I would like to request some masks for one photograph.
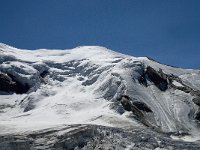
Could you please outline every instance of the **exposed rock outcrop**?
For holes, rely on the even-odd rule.
[[[129,111],[133,111],[134,113],[135,114],[139,116],[143,116],[142,112],[140,111],[147,112],[152,112],[152,110],[144,103],[139,101],[135,101],[131,100],[131,99],[130,97],[126,95],[122,95],[119,99],[121,102],[121,103],[125,110]]]
[[[152,68],[153,67],[148,66],[146,69],[146,74],[151,81],[162,91],[163,91],[167,90],[168,86],[167,78],[163,72],[162,71],[161,69],[159,72]]]
[[[200,121],[200,111],[198,110],[195,114],[194,118],[199,121]]]
[[[49,72],[46,70],[45,70],[39,75],[43,78],[45,78],[48,74]]]
[[[120,99],[119,99],[123,107],[126,111],[130,111],[135,115],[137,119],[141,121],[141,123],[142,123],[146,126],[150,127],[152,126],[147,120],[146,118],[145,120],[145,113],[152,113],[152,110],[145,104],[141,102],[133,102],[131,98],[130,97],[126,95],[122,95]]]
[[[15,80],[13,76],[9,74],[0,73],[0,91],[3,91],[9,93],[11,92],[12,94],[13,92],[19,94],[26,93],[30,88],[26,83],[25,85],[20,83],[19,81]]]
[[[200,106],[200,97],[196,97],[191,100],[197,105]]]
[[[161,91],[163,91],[167,90],[168,86],[168,84],[167,75],[163,73],[164,72],[160,69],[161,70],[157,71],[151,67],[149,65],[143,73],[138,80],[140,84],[142,84],[147,87],[148,86],[147,81],[148,80],[149,80],[155,84]]]
[[[133,105],[137,107],[138,109],[143,111],[146,112],[152,112],[152,110],[144,103],[137,101],[132,103],[134,104]]]

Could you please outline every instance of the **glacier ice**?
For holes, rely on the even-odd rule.
[[[0,124],[1,134],[30,132],[52,128],[63,125],[73,125],[82,124],[93,125],[127,129],[150,129],[165,133],[176,133],[194,137],[198,139],[200,115],[200,111],[199,107],[200,101],[199,81],[200,77],[200,71],[198,70],[176,68],[158,63],[145,57],[134,57],[118,53],[103,47],[95,46],[84,46],[66,50],[48,50],[44,49],[34,50],[24,50],[15,48],[4,44],[0,44],[0,75],[7,76],[11,83],[6,84],[6,88],[12,83],[16,83],[27,89],[20,92],[1,87],[0,96]],[[4,83],[4,79],[0,77],[0,83]]]

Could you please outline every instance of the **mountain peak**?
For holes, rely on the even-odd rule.
[[[198,71],[194,70],[188,70],[166,66],[142,57],[133,57],[115,52],[104,47],[96,46],[82,46],[67,50],[48,50],[44,49],[32,50],[24,50],[16,49],[6,45],[1,44],[4,50],[0,54],[0,112],[0,128],[5,128],[4,132],[22,132],[26,131],[31,132],[37,129],[44,129],[61,125],[92,124],[126,129],[135,128],[142,128],[146,130],[149,127],[164,132],[182,132],[192,134],[200,130],[198,126],[200,115],[199,110],[200,90],[200,76]]]

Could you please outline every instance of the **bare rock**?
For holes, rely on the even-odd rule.
[[[146,74],[151,81],[162,91],[163,91],[167,90],[168,86],[168,84],[167,79],[165,75],[162,71],[162,70],[158,72],[159,71],[154,70],[152,67],[148,66],[146,72]]]
[[[200,97],[196,97],[191,100],[197,105],[200,106]]]
[[[14,93],[12,92],[19,94],[26,93],[30,88],[26,83],[25,85],[20,83],[19,81],[15,80],[13,76],[7,74],[1,73],[0,74],[0,91],[3,91],[9,93]]]
[[[135,106],[140,110],[147,112],[152,112],[152,111],[146,104],[142,102],[136,101],[137,102],[133,102],[134,107]]]

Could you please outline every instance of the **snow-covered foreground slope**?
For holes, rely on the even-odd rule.
[[[43,49],[31,51],[29,50],[22,50],[8,46],[4,44],[0,44],[0,127],[1,133],[18,133],[39,130],[62,125],[87,124],[99,125],[129,129],[144,129],[148,127],[163,132],[172,132],[190,134],[198,140],[200,114],[199,110],[200,102],[200,71],[187,69],[175,68],[158,63],[145,57],[134,57],[121,54],[102,47],[94,46],[87,46],[79,47],[69,50],[47,50]]]

